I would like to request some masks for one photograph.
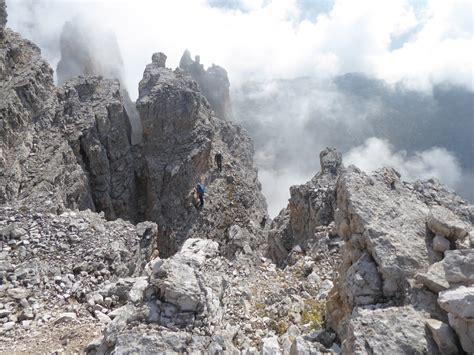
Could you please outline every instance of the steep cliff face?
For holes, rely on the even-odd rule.
[[[434,181],[418,182],[411,184],[402,182],[398,173],[387,167],[369,176],[353,166],[339,177],[337,185],[337,208],[335,212],[336,229],[345,242],[338,281],[332,292],[328,306],[328,323],[337,330],[343,342],[343,352],[377,353],[383,350],[395,353],[408,352],[428,352],[436,344],[442,353],[448,341],[455,345],[459,338],[465,351],[471,351],[464,331],[470,327],[470,319],[458,311],[450,315],[451,310],[442,303],[443,295],[449,293],[448,289],[470,284],[474,270],[456,271],[464,268],[464,263],[474,256],[472,246],[466,238],[472,228],[474,210],[472,206]],[[435,329],[425,334],[425,324],[438,323],[449,330],[447,312],[449,317],[449,323],[456,331],[457,337],[452,333],[442,341]],[[381,334],[381,327],[389,329],[393,338],[389,339]],[[456,297],[466,297],[472,291],[463,288]],[[467,301],[459,304],[461,310],[473,304]],[[407,327],[409,322],[410,332],[399,331]],[[400,325],[402,318],[408,322]]]
[[[156,221],[162,226],[163,236],[161,250],[166,255],[174,253],[184,240],[194,234],[204,234],[211,238],[219,238],[236,220],[244,228],[252,228],[266,213],[266,205],[257,178],[257,173],[253,165],[253,147],[247,133],[238,126],[213,116],[208,102],[199,90],[199,86],[191,76],[179,69],[172,71],[165,68],[166,56],[161,53],[153,54],[153,61],[147,67],[139,87],[139,97],[137,104],[144,130],[143,158],[142,175],[148,176],[147,185],[146,207],[144,213],[145,219]],[[198,182],[204,183],[207,189],[204,208],[197,211],[194,202],[194,188]],[[219,150],[224,158],[224,171],[218,174],[214,161],[214,156]]]
[[[136,208],[133,200],[135,184],[130,144],[127,137],[130,131],[127,114],[122,103],[118,82],[95,77],[75,79],[58,89],[54,86],[52,69],[41,57],[39,49],[31,43],[8,29],[1,50],[2,84],[1,88],[3,100],[0,104],[0,118],[2,123],[0,134],[2,138],[0,155],[1,173],[0,202],[22,201],[28,204],[35,204],[41,211],[60,212],[67,208],[89,209],[104,211],[108,218],[121,217],[134,220]]]
[[[23,39],[17,34],[7,29],[0,49],[1,85],[0,119],[1,123],[0,130],[1,141],[0,146],[0,203],[16,200],[27,199],[41,207],[54,211],[61,208],[77,206],[86,207],[91,206],[86,184],[86,179],[82,170],[76,163],[74,153],[62,136],[60,130],[55,126],[56,110],[60,105],[53,82],[52,70],[46,62],[41,58],[39,49],[32,43]]]
[[[131,131],[127,112],[123,104],[119,82],[98,77],[82,77],[68,81],[59,89],[57,95],[60,101],[60,113],[57,117],[57,124],[62,125],[68,141],[76,156],[78,162],[87,176],[89,192],[93,200],[94,210],[103,211],[108,219],[124,218],[133,221],[138,220],[137,209],[137,190],[135,177],[134,156],[129,138]]]
[[[191,57],[191,54],[187,49],[180,60],[179,67],[192,76],[199,83],[200,90],[209,102],[216,116],[223,119],[231,120],[233,117],[229,90],[230,84],[226,70],[223,68],[214,64],[206,70],[200,62],[200,57],[196,56],[194,61]]]

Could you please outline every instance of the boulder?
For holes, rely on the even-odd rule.
[[[207,239],[191,238],[186,240],[178,253],[174,255],[174,259],[178,261],[182,262],[192,267],[197,269],[201,267],[207,259],[215,257],[218,253],[219,244],[215,241]]]
[[[174,259],[167,259],[155,265],[150,283],[159,289],[160,299],[164,302],[175,305],[180,311],[196,312],[203,307],[202,300],[202,291],[200,287],[193,268]]]
[[[137,304],[141,303],[143,301],[145,289],[148,287],[148,282],[147,277],[140,277],[138,278],[137,278],[130,290],[128,295],[129,297],[130,302]]]
[[[377,266],[371,257],[366,253],[364,253],[357,262],[350,267],[347,272],[346,283],[348,300],[351,306],[358,306],[377,303],[378,299],[382,296],[382,280],[379,273],[378,274]]]
[[[468,235],[471,229],[470,223],[466,222],[461,219],[455,214],[450,210],[444,207],[440,206],[432,206],[427,220],[427,224],[429,228],[434,234],[439,235],[454,241],[454,240],[463,239]]]
[[[425,322],[432,335],[436,343],[441,354],[452,355],[456,355],[460,353],[457,346],[457,341],[456,336],[453,331],[449,325],[440,321],[433,319],[429,319]]]
[[[474,320],[474,286],[469,287],[461,286],[454,289],[450,289],[439,294],[438,303],[445,311],[463,319],[470,320]]]
[[[261,354],[264,355],[280,355],[281,353],[281,349],[278,341],[278,337],[276,336],[271,336],[273,337],[268,337],[263,339]]]
[[[470,354],[474,353],[474,320],[467,320],[449,313],[448,316],[450,326],[454,329],[459,339],[462,348],[466,353]]]
[[[445,252],[445,251],[450,249],[450,241],[442,236],[438,235],[436,235],[433,240],[433,250],[437,251],[438,252]]]
[[[18,287],[20,288],[11,288],[7,290],[7,295],[12,298],[18,301],[22,299],[24,299],[28,298],[31,294],[31,290],[25,289],[26,288],[22,288]]]
[[[73,322],[77,321],[77,316],[75,313],[71,312],[66,312],[58,315],[58,316],[54,322],[55,324],[59,324],[67,322]]]
[[[343,340],[342,347],[342,353],[347,354],[418,354],[427,353],[428,345],[425,336],[424,318],[423,314],[416,311],[410,306],[396,307],[373,309],[356,308],[348,324],[348,336]]]
[[[442,262],[446,276],[447,281],[451,284],[455,284],[474,285],[474,249],[465,249],[463,250],[450,250],[445,252],[445,257]]]
[[[470,287],[460,286],[460,287],[441,292],[438,299],[438,302],[443,309],[448,312],[449,324],[455,331],[459,338],[463,350],[469,353],[474,352],[474,287]]]
[[[429,266],[427,273],[420,273],[416,275],[416,281],[420,282],[425,286],[432,291],[436,293],[449,289],[449,283],[446,277],[445,265],[443,261],[440,261]]]
[[[111,318],[109,316],[98,310],[97,309],[94,313],[96,317],[100,322],[104,324],[108,324],[112,322]]]

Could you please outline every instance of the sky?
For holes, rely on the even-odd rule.
[[[473,0],[208,0],[135,0],[131,1],[111,0],[7,0],[9,11],[9,26],[41,45],[48,60],[55,66],[59,58],[57,43],[64,22],[80,14],[96,25],[112,29],[117,35],[126,68],[126,82],[133,97],[137,95],[137,84],[153,52],[162,51],[169,56],[168,66],[176,67],[185,48],[200,55],[203,63],[217,63],[228,70],[231,82],[235,86],[247,79],[290,78],[306,75],[329,76],[352,72],[361,72],[392,82],[404,81],[407,85],[428,91],[432,84],[448,80],[472,89],[474,85],[471,48],[474,48],[473,31]]]
[[[348,73],[361,73],[384,81],[389,85],[401,85],[430,95],[434,84],[448,83],[474,91],[473,53],[474,44],[473,13],[473,0],[162,0],[7,0],[9,16],[8,26],[39,45],[44,55],[54,69],[59,59],[59,36],[65,22],[78,17],[90,24],[91,28],[111,30],[116,34],[122,54],[125,71],[125,84],[133,99],[137,97],[139,81],[154,52],[164,52],[168,57],[167,67],[176,67],[184,50],[189,49],[193,55],[199,54],[204,65],[218,64],[228,71],[232,92],[238,91],[247,81],[269,82],[262,95],[272,95],[272,81],[309,76],[325,82],[334,77]],[[392,143],[380,137],[368,137],[365,142],[348,150],[347,161],[357,164],[366,169],[374,169],[383,163],[392,164],[402,171],[406,178],[412,179],[434,175],[453,188],[463,179],[463,174],[454,155],[442,147],[433,146],[429,149],[409,154],[395,149]],[[310,175],[305,169],[287,171],[283,160],[281,165],[270,167],[260,166],[260,175],[272,217],[285,205],[290,185],[307,181]],[[307,104],[292,109],[286,122],[281,122],[284,127],[305,127]],[[317,104],[329,112],[337,111],[339,103],[337,93],[331,96],[323,95]],[[265,162],[265,151],[256,151],[257,164]],[[444,166],[450,166],[451,175],[442,171]],[[304,139],[318,139],[317,134]],[[285,193],[272,191],[276,187]],[[257,119],[272,120],[271,116]],[[324,87],[319,91],[328,92]]]

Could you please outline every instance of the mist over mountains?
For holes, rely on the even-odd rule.
[[[370,171],[385,165],[390,165],[401,171],[405,179],[436,177],[471,200],[474,196],[470,182],[474,168],[474,141],[471,135],[474,131],[473,108],[474,96],[472,92],[462,88],[449,85],[436,85],[431,93],[409,90],[400,85],[389,85],[383,81],[370,78],[362,74],[347,74],[328,80],[306,77],[289,80],[278,80],[266,82],[248,82],[233,91],[235,116],[248,128],[255,141],[257,153],[256,157],[269,205],[273,207],[272,201],[280,199],[280,206],[286,197],[279,193],[282,186],[296,184],[299,179],[308,179],[319,164],[317,153],[326,146],[336,146],[346,153],[345,164],[353,163]]]
[[[228,70],[235,119],[248,129],[255,141],[257,162],[271,214],[275,214],[287,204],[288,187],[308,180],[318,168],[318,152],[330,144],[344,152],[345,164],[354,163],[369,171],[384,165],[394,166],[408,180],[434,176],[469,199],[474,200],[474,192],[470,184],[474,176],[473,117],[472,69],[466,50],[472,41],[472,22],[465,15],[470,3],[459,0],[451,7],[439,2],[394,1],[385,7],[376,2],[366,1],[355,5],[349,1],[324,1],[316,5],[306,1],[213,1],[158,3],[142,0],[137,7],[130,2],[63,2],[43,1],[9,1],[11,26],[37,43],[54,68],[61,59],[61,47],[68,47],[68,37],[72,46],[66,52],[75,57],[74,46],[82,41],[92,48],[96,68],[107,77],[113,77],[115,72],[133,101],[136,96],[136,85],[152,52],[158,49],[167,52],[169,66],[176,66],[185,47],[202,57],[204,62],[215,61]],[[76,36],[70,27],[71,18],[83,30]],[[78,74],[74,68],[62,68],[72,76]],[[180,11],[183,6],[196,16],[188,16]],[[208,18],[207,24],[197,18]],[[63,81],[58,73],[55,80]],[[51,21],[41,21],[47,16]]]

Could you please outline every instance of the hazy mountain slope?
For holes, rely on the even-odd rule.
[[[336,146],[344,152],[361,145],[368,137],[375,137],[389,141],[395,151],[405,150],[408,155],[435,147],[445,148],[458,159],[463,174],[458,184],[450,187],[458,189],[466,198],[474,199],[474,191],[468,181],[474,170],[474,140],[472,136],[474,131],[474,94],[462,88],[445,85],[435,86],[431,94],[407,89],[402,86],[389,86],[382,81],[369,78],[360,74],[347,74],[330,80],[305,77],[289,80],[280,80],[268,82],[248,82],[232,91],[233,106],[236,119],[248,129],[255,141],[257,162],[262,169],[270,171],[277,175],[311,176],[318,164],[315,154],[326,146]],[[263,181],[264,187],[272,182]]]

